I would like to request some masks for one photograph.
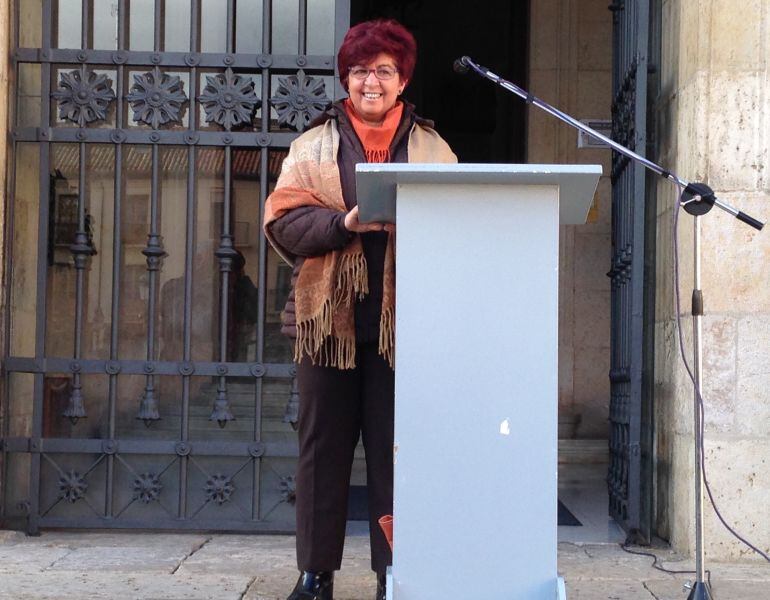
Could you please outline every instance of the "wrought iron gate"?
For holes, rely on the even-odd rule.
[[[290,273],[266,243],[260,227],[263,203],[274,184],[288,145],[339,89],[333,54],[350,22],[348,0],[15,0],[15,73],[14,158],[8,216],[2,453],[3,521],[35,531],[44,526],[293,531],[293,474],[297,451],[291,422],[297,396],[289,342],[279,335],[279,314],[288,291]]]
[[[629,533],[640,528],[640,518],[642,383],[644,316],[645,205],[645,169],[617,152],[612,153],[612,264],[608,275],[611,279],[611,341],[610,462],[608,480],[610,514]],[[618,0],[609,7],[613,12],[613,139],[642,155],[646,153],[647,69],[649,18],[649,0]]]

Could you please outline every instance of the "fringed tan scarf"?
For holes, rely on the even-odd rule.
[[[322,256],[305,258],[295,286],[295,305],[297,328],[294,360],[298,361],[305,355],[315,364],[345,369],[355,368],[355,337],[354,302],[368,293],[367,268],[360,236],[356,235],[344,249],[330,252]],[[335,121],[331,119],[308,131],[294,141],[285,160],[274,192],[266,199],[264,225],[268,239],[282,257],[292,265],[294,260],[272,238],[268,225],[289,211],[302,206],[317,206],[347,212],[343,198],[337,161],[340,138]],[[382,312],[380,326],[379,353],[394,367],[395,311],[395,235],[389,234],[384,267]],[[457,163],[457,158],[443,139],[432,129],[414,124],[409,134],[408,151],[409,162]]]

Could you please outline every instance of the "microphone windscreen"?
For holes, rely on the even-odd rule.
[[[468,72],[469,68],[467,64],[463,59],[464,58],[459,58],[454,61],[453,65],[453,69],[456,73],[461,74],[465,74]]]

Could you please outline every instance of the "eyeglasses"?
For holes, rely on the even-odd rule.
[[[349,73],[352,78],[359,80],[365,80],[369,75],[369,73],[374,73],[377,79],[385,81],[393,79],[398,71],[395,67],[385,66],[380,66],[374,69],[370,69],[360,66],[349,67]]]

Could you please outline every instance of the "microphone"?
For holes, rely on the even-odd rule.
[[[453,65],[453,69],[456,73],[461,74],[465,74],[469,71],[468,58],[470,58],[466,56],[462,56],[454,61]]]

